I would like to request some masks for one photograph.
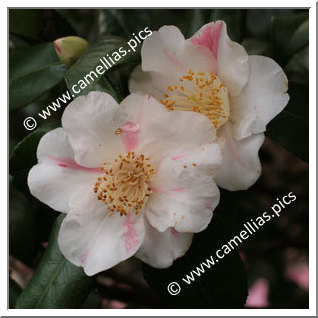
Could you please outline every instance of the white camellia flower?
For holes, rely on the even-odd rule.
[[[31,169],[28,178],[28,184],[31,192],[34,196],[54,209],[67,214],[61,226],[58,241],[60,249],[67,259],[78,266],[82,266],[87,274],[91,275],[111,267],[133,255],[154,267],[163,268],[170,266],[175,259],[184,255],[191,244],[193,233],[203,231],[210,222],[213,212],[219,201],[219,191],[213,179],[222,160],[222,154],[219,145],[215,141],[215,128],[205,116],[198,114],[170,112],[153,98],[149,96],[130,95],[119,105],[108,93],[92,92],[85,96],[76,98],[65,110],[62,119],[62,127],[51,131],[42,137],[37,150],[38,164]]]
[[[248,56],[243,46],[230,40],[227,34],[226,25],[222,20],[204,25],[191,39],[185,39],[179,29],[173,26],[165,26],[144,41],[141,52],[142,64],[135,69],[130,79],[129,88],[132,93],[147,93],[153,96],[170,110],[177,110],[197,112],[206,115],[216,127],[219,140],[224,140],[224,159],[216,178],[217,185],[229,190],[238,190],[247,189],[259,178],[261,171],[261,166],[258,155],[259,149],[263,143],[267,123],[283,110],[289,99],[287,92],[288,84],[286,76],[280,66],[272,59],[262,56]]]

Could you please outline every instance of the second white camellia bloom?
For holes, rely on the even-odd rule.
[[[217,184],[228,190],[243,190],[251,186],[258,178],[262,170],[258,156],[259,149],[263,143],[267,123],[280,113],[287,104],[289,99],[287,92],[287,78],[280,66],[272,59],[262,56],[248,56],[243,46],[230,40],[227,34],[226,25],[222,20],[204,25],[191,39],[185,39],[179,29],[173,26],[165,26],[161,28],[144,41],[141,52],[142,58],[142,64],[135,69],[131,76],[129,88],[132,93],[147,93],[153,96],[170,110],[176,110],[196,112],[206,115],[216,127],[219,140],[224,141],[224,159],[216,178]]]
[[[76,265],[83,266],[86,273],[91,275],[111,267],[133,255],[154,267],[163,268],[170,266],[175,259],[185,254],[192,241],[192,233],[199,232],[205,229],[211,220],[213,212],[219,201],[219,191],[213,179],[222,160],[221,148],[215,142],[215,128],[205,116],[198,114],[170,112],[153,98],[149,96],[130,95],[119,105],[110,95],[99,92],[92,92],[85,96],[77,98],[65,109],[62,119],[62,128],[55,129],[42,137],[37,150],[38,163],[29,171],[28,184],[32,194],[55,210],[67,213],[61,226],[58,241],[60,249],[67,259]]]

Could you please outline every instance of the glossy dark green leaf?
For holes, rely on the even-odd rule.
[[[231,239],[233,235],[239,233],[235,227],[236,220],[235,205],[236,201],[228,191],[222,191],[221,200],[207,229],[200,233],[195,234],[193,242],[186,255],[175,261],[171,267],[166,269],[156,269],[143,264],[143,271],[144,277],[150,286],[155,289],[166,302],[169,307],[176,308],[242,308],[245,303],[247,296],[247,282],[245,268],[236,249],[234,250],[213,266],[198,277],[190,285],[181,280],[204,261],[212,255],[216,260],[215,252]],[[172,282],[178,282],[181,288],[181,292],[177,295],[170,295],[167,290],[167,286]]]
[[[246,38],[241,43],[249,55],[262,55],[269,56],[270,52],[269,48],[269,44],[268,41],[256,38]]]
[[[227,31],[229,36],[233,41],[238,42],[240,43],[244,37],[245,31],[246,10],[240,9],[214,9],[211,14],[210,21],[214,21],[221,20],[225,21],[227,26]]]
[[[81,92],[77,95],[82,95],[86,94],[90,91],[97,91],[104,92],[110,94],[119,104],[123,99],[123,97],[117,89],[116,91],[116,89],[110,80],[107,75],[105,76],[103,76],[98,82],[94,83],[87,88],[84,92],[85,93]]]
[[[108,36],[102,38],[95,42],[89,45],[77,62],[66,72],[65,79],[69,90],[72,90],[73,85],[77,85],[76,90],[80,90],[80,85],[79,81],[81,80],[85,82],[87,86],[80,91],[79,95],[86,94],[92,90],[92,83],[96,84],[108,70],[110,70],[116,65],[127,63],[137,64],[139,61],[139,53],[137,49],[140,50],[140,46],[137,48],[135,53],[127,46],[127,42],[121,38],[112,36]],[[107,70],[100,61],[104,56],[112,67]],[[100,65],[105,71],[105,73],[101,75],[96,71],[96,67]],[[121,57],[116,63],[114,57],[119,55],[112,52],[117,52]],[[126,51],[126,54],[119,52],[120,48]],[[109,57],[113,57],[114,63],[116,64],[112,64]],[[91,77],[87,77],[88,74],[91,74]],[[86,76],[87,81],[83,80]],[[104,59],[104,63],[106,63]]]
[[[60,82],[63,78],[66,68],[57,58],[52,42],[25,48],[17,51],[10,55],[9,64],[9,98],[10,110],[19,108],[28,104],[41,96]]]
[[[18,172],[27,169],[27,170],[37,163],[36,152],[38,144],[40,140],[43,135],[57,126],[55,123],[47,125],[38,128],[26,137],[16,145],[11,154],[9,160],[9,171],[11,175],[15,175]]]
[[[69,35],[75,35],[75,34],[84,38],[90,42],[96,39],[99,34],[98,25],[98,10],[89,10],[77,9],[71,8],[73,9],[55,9],[72,27],[76,32],[73,34],[66,34]]]
[[[16,34],[33,38],[37,39],[42,28],[43,24],[43,18],[42,9],[9,9],[9,31]]]
[[[267,127],[266,135],[303,160],[308,161],[309,151],[309,91],[308,86],[302,85],[296,83],[290,82],[289,87],[290,100],[286,108],[275,118],[271,121]]]
[[[276,60],[280,65],[284,66],[294,53],[305,47],[309,41],[309,30],[308,13],[298,13],[290,15],[286,15],[274,16],[272,20],[272,43],[275,61]]]
[[[188,16],[191,15],[191,9],[173,9],[169,10],[165,9],[150,9],[146,10],[150,17],[150,23],[149,28],[154,31],[158,30],[161,27],[165,25],[173,25],[179,28],[183,34],[186,34],[188,27]],[[210,12],[212,10],[205,10]]]
[[[55,51],[53,43],[43,43],[36,45],[14,51],[9,58],[9,79],[22,76],[30,73],[36,69],[42,68],[49,64],[53,64],[59,61]]]
[[[14,309],[16,302],[22,291],[21,287],[13,280],[10,277],[9,282],[9,309]]]
[[[61,253],[58,246],[57,240],[59,229],[65,215],[61,214],[57,219],[52,230],[48,245],[42,259],[40,264],[36,270],[30,282],[19,298],[16,304],[16,308],[22,309],[35,308],[69,309],[74,308],[78,308],[84,302],[90,291],[91,285],[94,281],[94,277],[86,276],[82,268],[75,266],[65,259]]]
[[[150,25],[151,21],[149,16],[147,10],[133,9],[106,9],[102,11],[104,15],[103,18],[103,22],[100,27],[101,27],[104,34],[122,36],[128,38],[134,38],[132,33],[135,33],[138,37],[138,33]]]
[[[284,70],[285,70],[286,74],[288,78],[289,82],[292,82],[309,86],[309,46],[306,46],[306,47],[295,54],[292,57],[288,62]]]
[[[210,10],[196,9],[191,9],[193,10],[189,10],[189,14],[188,21],[189,21],[187,31],[186,29],[185,37],[188,38],[194,35],[202,26],[208,22],[209,16],[212,12]]]
[[[28,104],[36,99],[59,83],[63,79],[66,68],[62,63],[58,62],[53,64],[48,65],[43,68],[34,70],[33,72],[23,76],[16,78],[10,79],[9,84],[9,97],[10,109],[13,110]]]

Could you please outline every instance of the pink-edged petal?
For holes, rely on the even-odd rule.
[[[273,60],[264,56],[249,56],[249,65],[250,73],[248,83],[240,95],[231,99],[231,107],[230,118],[234,123],[234,137],[239,140],[247,137],[253,134],[265,132],[266,126],[276,115],[282,111],[289,101],[289,96],[287,92],[288,86],[288,80],[282,68]]]
[[[183,233],[177,232],[174,228],[170,228],[163,232],[160,232],[150,225],[150,223],[145,219],[145,237],[143,243],[134,256],[138,258],[149,265],[156,268],[166,268],[172,265],[173,261],[180,257],[182,257],[190,247],[192,241],[193,235],[192,233]]]
[[[227,122],[218,132],[220,139],[224,137],[224,157],[215,179],[218,186],[233,191],[247,189],[255,183],[261,174],[261,164],[258,155],[259,150],[264,141],[264,134],[257,134],[239,141],[235,140],[233,133],[233,126],[231,122]]]
[[[198,45],[203,46],[209,49],[213,54],[216,59],[218,58],[218,53],[219,41],[223,24],[220,20],[216,22],[212,22],[203,26],[195,35],[191,38],[190,39],[192,43]]]
[[[177,79],[181,76],[187,74],[189,69],[196,71],[207,71],[205,72],[215,73],[217,68],[216,60],[209,50],[202,46],[197,46],[186,40],[180,30],[174,26],[162,26],[159,30],[152,33],[151,37],[149,37],[144,41],[141,52],[142,60],[142,67],[143,71],[150,71],[159,73],[168,77],[172,76]]]
[[[170,157],[163,160],[157,173],[158,177],[151,182],[150,186],[153,191],[147,202],[145,209],[148,219],[151,225],[161,232],[166,231],[168,227],[173,227],[180,232],[199,232],[205,229],[211,220],[213,212],[219,201],[219,191],[211,176],[207,175],[200,170],[200,162],[194,163],[198,165],[194,167],[192,162],[188,161],[186,166],[184,159],[175,159]],[[209,170],[206,166],[204,170]]]
[[[143,96],[131,94],[122,102],[120,107],[126,112],[131,120],[131,123],[139,127],[138,136],[138,145],[135,149],[148,156],[155,161],[157,161],[168,155],[172,156],[182,154],[191,151],[200,145],[215,141],[215,129],[213,125],[206,116],[192,112],[170,112],[156,100],[150,96]]]
[[[239,95],[246,84],[248,80],[249,73],[248,60],[248,56],[243,46],[235,42],[231,41],[227,33],[227,29],[226,24],[222,21],[217,21],[206,24],[190,39],[192,43],[208,48],[213,55],[217,57],[217,74],[223,83],[227,88],[229,95],[233,97]]]
[[[100,172],[97,168],[88,169],[77,164],[74,160],[74,156],[73,151],[68,141],[65,131],[61,128],[57,128],[44,135],[40,140],[37,152],[39,163],[30,170],[28,177],[28,184],[31,194],[55,210],[62,212],[67,213],[69,209],[69,199],[75,191],[84,185],[93,187]]]
[[[120,138],[115,132],[122,125],[129,120],[121,109],[116,101],[108,94],[100,92],[91,92],[87,95],[78,97],[66,107],[62,117],[62,124],[67,134],[75,155],[75,160],[81,165],[89,167],[101,166],[107,159],[112,160],[114,155],[125,151],[125,147]]]
[[[143,216],[139,215],[120,216],[118,212],[110,216],[107,210],[105,204],[98,200],[93,191],[82,191],[78,191],[72,198],[70,204],[71,208],[70,211],[62,222],[58,239],[58,243],[61,251],[68,260],[77,266],[82,266],[87,275],[93,275],[99,272],[110,268],[135,254],[143,242],[145,231]]]

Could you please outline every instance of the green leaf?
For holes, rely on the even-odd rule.
[[[289,85],[290,100],[286,108],[275,118],[271,121],[267,127],[266,135],[303,160],[308,161],[309,151],[309,90],[307,86],[291,82]]]
[[[65,308],[69,309],[73,308],[77,308],[84,302],[90,291],[91,286],[94,281],[94,276],[86,276],[82,268],[75,266],[65,259],[61,253],[58,246],[57,239],[60,226],[65,216],[63,213],[57,219],[53,227],[47,248],[44,254],[41,262],[34,274],[30,282],[17,301],[16,308],[20,309],[41,308],[45,308],[60,309]]]
[[[227,26],[227,31],[229,36],[232,41],[238,42],[240,43],[244,37],[245,31],[246,10],[238,9],[214,9],[211,14],[210,21],[214,21],[221,20],[225,21]]]
[[[58,59],[52,43],[46,43],[19,50],[10,55],[9,64],[10,75],[9,84],[9,98],[10,110],[13,110],[28,104],[41,96],[60,82],[63,78],[66,68]]]
[[[96,68],[99,64],[105,70],[105,74],[114,67],[108,69],[104,68],[100,60],[105,57],[112,66],[112,64],[107,54],[111,57],[113,52],[119,53],[121,57],[115,64],[116,66],[125,63],[130,63],[137,64],[139,61],[138,57],[139,53],[138,51],[134,52],[127,46],[127,42],[121,38],[112,36],[108,36],[102,38],[95,42],[89,45],[77,62],[67,71],[65,78],[68,88],[72,91],[73,85],[77,85],[76,90],[79,90],[80,83],[77,83],[81,80],[84,81],[84,77],[90,73],[93,80],[87,77],[88,82],[96,84],[103,76],[96,72]],[[90,84],[89,85],[86,80],[87,87],[80,91],[78,95],[85,95],[95,87]],[[126,56],[118,50],[121,48],[126,51]],[[140,50],[140,45],[137,49]]]
[[[97,10],[70,9],[55,9],[67,22],[76,31],[64,35],[77,35],[82,37],[89,41],[96,39],[96,35],[98,35],[98,21]]]
[[[14,309],[16,302],[22,291],[21,287],[13,280],[10,277],[9,282],[9,309]]]
[[[133,34],[134,32],[137,36],[139,31],[142,31],[145,27],[149,27],[151,21],[149,16],[147,12],[149,10],[131,9],[106,9],[101,11],[104,13],[103,22],[100,26],[104,34],[108,34],[126,37],[127,38],[133,38]]]
[[[22,76],[27,74],[31,72],[35,69],[42,68],[49,64],[53,64],[59,61],[55,51],[53,43],[44,43],[17,50],[10,54],[9,61],[9,79]]]
[[[194,35],[203,25],[207,23],[209,16],[211,12],[206,10],[200,9],[191,9],[193,10],[189,10],[189,14],[188,21],[189,21],[187,29],[185,35],[186,39]]]
[[[292,57],[288,62],[285,68],[285,71],[288,78],[289,82],[292,82],[309,86],[309,46],[306,46],[306,47],[295,54]]]
[[[241,44],[243,45],[249,55],[264,55],[268,56],[269,54],[269,44],[267,41],[256,38],[247,38],[243,40]]]
[[[26,137],[16,145],[11,154],[9,160],[9,171],[11,175],[15,175],[18,172],[24,170],[28,170],[37,163],[36,151],[40,140],[43,135],[57,126],[55,123],[53,124],[49,124],[38,128]]]
[[[33,38],[37,40],[42,29],[43,23],[42,9],[9,9],[9,31],[16,34]]]
[[[150,286],[158,292],[171,308],[242,308],[245,303],[247,296],[247,282],[245,269],[237,250],[233,250],[217,263],[209,269],[205,268],[205,272],[200,277],[194,276],[196,280],[189,285],[181,279],[194,270],[211,255],[216,259],[215,252],[231,239],[233,235],[239,233],[234,226],[237,224],[236,207],[236,200],[232,197],[232,193],[222,190],[221,201],[214,213],[212,220],[207,229],[200,233],[195,234],[193,242],[186,255],[175,261],[171,267],[166,269],[156,269],[143,264],[143,271],[144,277]],[[172,282],[178,282],[181,288],[181,292],[177,295],[170,295],[167,290],[167,286]]]
[[[276,60],[279,64],[284,66],[294,53],[305,47],[309,42],[309,30],[308,13],[299,13],[290,15],[286,15],[274,16],[272,20],[272,43],[275,61]]]
[[[116,90],[109,78],[107,76],[103,76],[101,80],[95,85],[95,89],[93,90],[99,90],[107,93],[114,97],[114,98],[119,104],[123,99],[123,97],[118,90]]]
[[[183,34],[186,34],[188,27],[188,15],[192,15],[191,14],[192,9],[175,9],[171,10],[163,9],[147,9],[147,13],[150,17],[150,23],[149,28],[154,31],[158,30],[161,27],[165,25],[173,25],[179,28]],[[211,10],[204,10],[209,12],[207,15],[211,14]]]

